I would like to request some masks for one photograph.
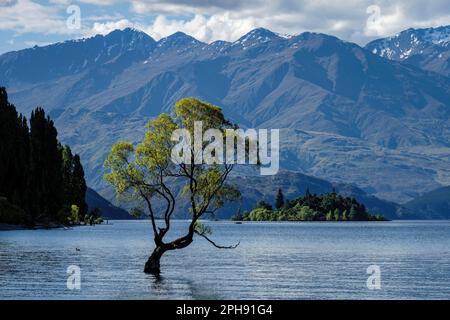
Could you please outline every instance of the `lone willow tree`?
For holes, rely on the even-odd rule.
[[[211,233],[209,228],[198,221],[202,216],[209,213],[213,214],[228,201],[237,201],[240,196],[239,190],[225,181],[235,165],[233,161],[206,163],[195,161],[201,151],[203,155],[209,152],[212,158],[216,157],[218,152],[224,152],[218,146],[223,145],[224,139],[229,139],[228,132],[239,131],[236,126],[227,121],[219,107],[205,103],[193,98],[185,98],[176,103],[173,116],[163,113],[154,120],[149,121],[144,139],[139,145],[135,146],[128,142],[120,141],[113,146],[105,161],[105,165],[108,169],[105,179],[114,186],[118,196],[140,202],[147,208],[153,231],[155,248],[145,265],[144,273],[160,274],[160,259],[165,252],[188,247],[196,235],[204,238],[217,248],[234,248],[239,244],[232,246],[220,246],[208,237]],[[190,222],[185,233],[175,240],[169,242],[164,239],[170,228],[176,203],[175,188],[179,189],[182,185],[182,195],[189,201]],[[173,160],[175,147],[181,142],[173,140],[173,134],[178,129],[183,129],[191,135],[183,138],[194,143],[184,145],[182,151],[192,161],[179,162]],[[223,133],[223,141],[214,141],[203,137],[200,141],[195,137],[194,130],[198,122],[202,123],[202,135],[207,135],[208,129],[216,129]],[[244,136],[245,156],[249,156],[250,142]],[[233,139],[233,145],[238,146],[240,137],[236,135]],[[213,144],[217,148],[210,148]],[[227,160],[229,155],[227,149]]]

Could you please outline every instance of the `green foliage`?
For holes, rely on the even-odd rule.
[[[145,213],[143,209],[138,207],[136,207],[131,210],[130,215],[137,219],[139,219],[145,216]]]
[[[81,220],[80,217],[80,210],[78,206],[76,205],[72,205],[71,207],[70,214],[69,218],[68,218],[71,223],[75,224],[79,224]]]
[[[261,208],[269,210],[270,210],[274,209],[271,207],[273,206],[268,203],[262,200],[260,201],[256,204],[256,208]]]
[[[58,217],[56,215],[64,205],[63,194],[62,167],[62,158],[57,139],[57,132],[52,120],[49,119],[42,108],[38,108],[32,112],[30,120],[30,173],[31,203],[30,212],[34,220],[49,221],[55,221]]]
[[[385,221],[385,217],[371,215],[366,209],[364,205],[359,203],[354,199],[348,198],[338,195],[334,192],[317,196],[307,191],[305,196],[301,197],[289,202],[281,208],[274,210],[266,202],[260,201],[257,206],[247,217],[243,217],[243,220],[254,221]]]
[[[137,199],[159,197],[164,197],[161,193],[167,193],[165,182],[172,178],[181,177],[184,181],[195,180],[195,187],[188,183],[184,183],[183,194],[195,192],[196,202],[213,206],[217,208],[222,206],[227,201],[232,201],[240,196],[236,187],[223,183],[224,173],[224,168],[217,165],[197,165],[193,168],[175,165],[171,159],[171,153],[175,143],[171,138],[173,131],[182,128],[193,131],[194,121],[202,121],[204,131],[210,128],[224,129],[229,127],[228,122],[224,119],[220,108],[191,98],[179,100],[175,107],[175,117],[173,118],[166,114],[159,115],[155,120],[149,121],[144,139],[136,148],[130,142],[120,141],[113,146],[104,164],[110,171],[105,175],[105,180],[114,186],[118,195],[127,198]],[[194,211],[202,210],[203,206],[190,208]]]
[[[248,217],[248,220],[251,221],[272,221],[274,220],[273,211],[269,210],[270,209],[259,207],[261,208],[257,208],[251,211]]]
[[[347,212],[347,210],[344,210],[343,214],[342,215],[342,221],[348,221],[349,219]]]
[[[84,172],[78,155],[73,156],[69,148],[61,146],[57,139],[57,131],[52,120],[47,116],[42,108],[37,108],[32,112],[29,127],[26,118],[17,113],[15,106],[9,103],[5,88],[0,88],[0,136],[2,140],[0,144],[0,196],[6,198],[9,203],[20,208],[21,212],[25,212],[26,219],[18,218],[17,221],[25,220],[31,225],[38,223],[67,223],[71,215],[70,205],[75,204],[79,207],[81,216],[87,212],[87,206],[85,202],[86,184],[84,178]],[[4,222],[2,217],[0,222]]]
[[[101,224],[103,223],[103,219],[101,215],[100,209],[96,208],[94,208],[94,209],[84,216],[84,224],[87,225],[95,226],[97,224]]]
[[[29,154],[30,150],[29,139],[29,130],[26,118],[17,113],[15,106],[9,103],[7,93],[5,89],[0,87],[0,186],[0,196],[6,198],[10,204],[18,206],[24,209],[28,209],[30,204],[28,184],[29,176]]]
[[[203,224],[198,221],[195,224],[195,229],[198,234],[202,236],[210,235],[212,234],[212,230],[211,227]]]
[[[172,152],[178,141],[172,141],[172,135],[176,129],[186,130],[193,140],[195,121],[202,121],[202,134],[211,129],[217,129],[225,138],[226,130],[235,127],[225,119],[220,108],[193,98],[185,98],[176,103],[173,115],[161,114],[155,119],[148,122],[146,134],[141,142],[136,146],[127,141],[119,141],[112,148],[104,163],[108,171],[103,178],[114,187],[118,196],[123,200],[130,200],[142,207],[146,206],[148,214],[152,222],[155,244],[165,250],[172,250],[185,247],[191,243],[194,233],[204,237],[210,232],[197,222],[206,213],[213,215],[216,210],[224,206],[226,202],[238,200],[240,196],[238,189],[233,185],[226,183],[227,178],[233,167],[231,164],[177,163],[172,162]],[[163,240],[170,227],[170,223],[175,206],[177,196],[182,196],[187,198],[190,204],[189,210],[192,218],[185,236],[166,244]],[[154,211],[154,200],[166,204],[159,213]],[[186,152],[190,156],[197,152],[191,145]],[[199,141],[203,150],[208,141]],[[181,187],[181,193],[173,189],[174,185]],[[142,216],[142,211],[134,211],[137,215]],[[157,217],[163,218],[159,222],[155,222]]]
[[[60,147],[60,151],[62,155],[62,174],[64,193],[64,204],[75,204],[79,207],[81,220],[83,220],[85,215],[87,214],[88,208],[85,199],[87,188],[84,176],[84,172],[79,155],[73,155],[69,146]]]

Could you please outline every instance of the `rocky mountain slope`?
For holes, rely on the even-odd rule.
[[[157,42],[144,33],[129,28],[107,35],[8,53],[0,56],[0,84],[7,86],[12,101],[26,114],[37,105],[44,106],[55,120],[62,141],[71,145],[82,158],[90,186],[112,199],[103,179],[103,161],[112,144],[121,138],[137,142],[143,135],[147,121],[162,112],[169,112],[178,98],[194,96],[223,107],[226,116],[244,127],[281,128],[281,166],[286,169],[340,183],[356,184],[364,191],[394,202],[405,202],[420,194],[450,183],[450,81],[447,77],[406,64],[386,59],[358,46],[324,34],[305,33],[289,38],[282,37],[266,29],[256,29],[232,43],[220,41],[207,44],[179,32]]]
[[[446,76],[450,76],[450,26],[442,26],[444,27],[419,29],[408,29],[392,37],[376,40],[368,44],[366,48],[372,52],[390,60],[401,61],[424,69],[442,74]]]

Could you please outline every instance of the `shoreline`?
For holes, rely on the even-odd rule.
[[[0,223],[0,232],[3,231],[9,231],[28,230],[38,230],[53,229],[64,228],[68,228],[68,226],[60,225],[37,225],[33,227],[29,227],[21,225],[16,225],[10,224]],[[72,227],[74,226],[69,226]]]
[[[24,227],[24,226],[8,224],[0,223],[0,231],[5,231],[22,230],[26,230],[29,228]]]

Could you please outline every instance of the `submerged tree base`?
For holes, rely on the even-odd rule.
[[[160,247],[156,247],[155,249],[147,261],[145,265],[144,270],[145,273],[150,274],[159,275],[160,273],[160,262],[161,258],[165,251]]]

